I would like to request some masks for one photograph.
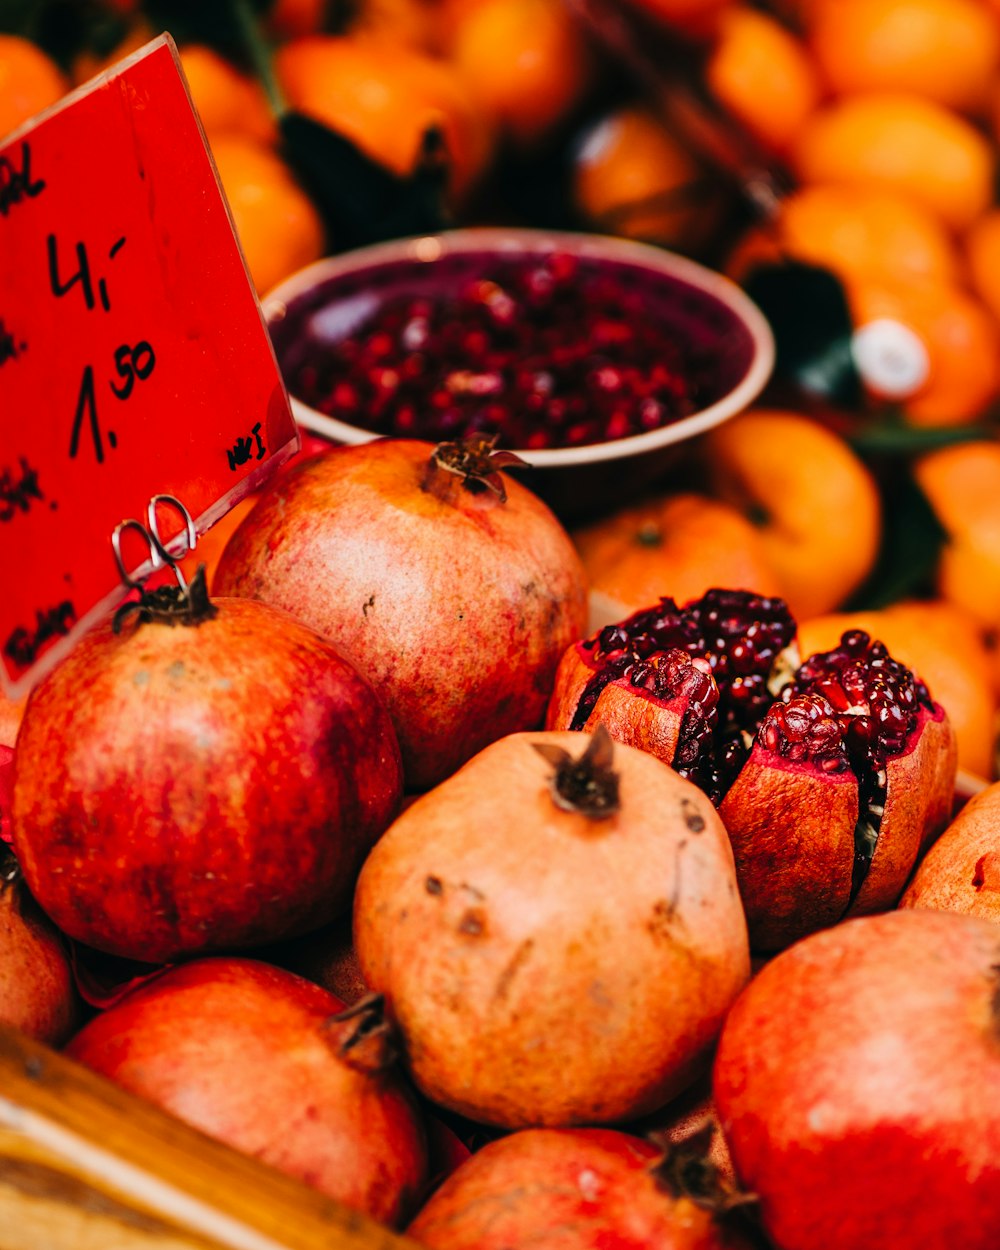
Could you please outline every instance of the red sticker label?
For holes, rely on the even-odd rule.
[[[144,517],[148,499],[163,492],[178,497],[203,531],[298,449],[298,436],[263,318],[170,37],[163,36],[13,135],[0,146],[0,610],[0,681],[13,696],[24,690],[124,594],[111,546],[111,531],[126,517]],[[173,517],[163,536],[171,545],[183,526]]]

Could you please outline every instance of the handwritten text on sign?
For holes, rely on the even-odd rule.
[[[297,437],[274,355],[169,37],[163,37],[36,123],[15,133],[0,150],[0,674],[11,693],[23,688],[60,641],[96,619],[121,593],[109,538],[119,520],[140,514],[151,494],[170,493],[182,500],[202,531],[297,448]]]

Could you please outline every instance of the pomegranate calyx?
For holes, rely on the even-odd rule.
[[[342,1011],[328,1018],[325,1024],[327,1028],[344,1024],[348,1028],[337,1031],[336,1050],[341,1059],[355,1070],[374,1075],[392,1066],[401,1057],[395,1029],[386,1018],[384,996],[376,992],[370,992]]]
[[[650,1172],[658,1188],[676,1199],[685,1198],[718,1218],[736,1209],[754,1206],[759,1202],[758,1195],[745,1192],[724,1181],[718,1169],[709,1156],[710,1145],[717,1128],[711,1117],[694,1126],[688,1134],[679,1140],[671,1140],[661,1133],[649,1133],[649,1140],[664,1153],[651,1165]]]
[[[428,465],[428,471],[423,484],[425,490],[432,488],[437,468],[461,478],[461,486],[471,493],[480,493],[485,490],[491,491],[502,504],[507,500],[506,488],[499,469],[512,466],[527,466],[527,462],[513,452],[505,450],[494,450],[498,435],[489,435],[476,432],[451,442],[442,442],[435,447]]]
[[[579,813],[592,820],[605,819],[617,813],[620,807],[618,773],[612,769],[613,739],[602,721],[596,728],[586,749],[580,757],[575,759],[563,748],[547,743],[532,743],[535,749],[555,768],[549,787],[552,800],[560,809]]]
[[[115,613],[112,623],[113,632],[119,635],[126,620],[136,613],[138,625],[154,621],[172,626],[177,625],[197,625],[216,616],[218,610],[209,597],[206,579],[206,566],[201,564],[187,586],[172,584],[162,586],[152,590],[143,589],[138,598],[127,601]]]

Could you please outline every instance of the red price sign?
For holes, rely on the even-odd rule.
[[[184,502],[200,534],[297,450],[298,439],[286,392],[209,154],[169,36],[163,36],[4,141],[0,153],[0,679],[12,696],[22,692],[86,628],[118,602],[123,595],[110,535],[124,517],[143,517],[150,496],[167,492]]]

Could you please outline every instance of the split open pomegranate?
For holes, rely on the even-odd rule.
[[[847,915],[881,910],[894,905],[922,849],[946,824],[957,766],[954,736],[944,710],[933,701],[924,683],[861,630],[846,631],[838,648],[798,662],[795,623],[783,601],[739,591],[713,590],[682,608],[667,598],[571,647],[562,659],[546,727],[584,729],[603,721],[615,738],[654,753],[706,791],[718,807],[732,841],[753,947],[776,950]]]

